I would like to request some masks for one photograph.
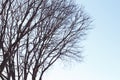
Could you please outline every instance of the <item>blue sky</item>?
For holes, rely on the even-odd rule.
[[[48,72],[45,76],[45,80],[120,80],[120,8],[120,0],[76,0],[77,3],[82,5],[85,6],[85,11],[89,13],[89,14],[94,20],[94,22],[92,24],[94,28],[95,29],[91,30],[87,36],[87,38],[84,42],[83,40],[84,47],[85,45],[83,55],[85,55],[84,62],[78,63],[67,63],[67,64],[62,66],[61,63],[58,63],[52,68]]]

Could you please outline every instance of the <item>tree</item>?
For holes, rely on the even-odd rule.
[[[80,8],[70,0],[0,0],[0,78],[3,80],[28,80],[28,76],[29,77],[33,80],[42,80],[42,77],[45,72],[59,59],[67,58],[71,58],[75,60],[81,60],[81,51],[79,48],[78,42],[81,42],[81,38],[85,35],[91,21],[90,17],[85,13],[81,7]]]

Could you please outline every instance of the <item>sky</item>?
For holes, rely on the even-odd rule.
[[[93,29],[89,32],[85,41],[83,41],[84,46],[84,50],[82,54],[85,55],[84,60],[83,62],[79,63],[66,63],[68,64],[57,63],[45,74],[44,79],[45,80],[120,80],[120,8],[120,0],[76,0],[77,4],[82,4],[85,8],[85,10],[92,18],[94,20],[92,24]]]

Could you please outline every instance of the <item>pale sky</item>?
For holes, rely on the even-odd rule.
[[[89,13],[89,14],[94,20],[92,24],[94,28],[94,29],[89,32],[85,41],[83,41],[84,46],[84,50],[83,55],[85,55],[84,60],[84,62],[78,63],[68,63],[65,65],[61,65],[61,63],[58,63],[48,71],[49,72],[45,75],[43,80],[120,80],[120,0],[76,0],[77,3],[82,5],[85,6],[85,11]]]

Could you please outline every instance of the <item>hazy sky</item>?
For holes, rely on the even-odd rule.
[[[71,66],[71,63],[68,63],[67,68],[66,65],[62,66],[61,67],[61,63],[56,64],[56,66],[52,68],[48,72],[45,76],[45,80],[120,80],[120,0],[76,0],[77,3],[82,5],[85,6],[85,9],[94,20],[93,24],[94,29],[90,31],[86,39],[83,44],[85,45],[83,55],[85,55],[84,62],[80,63],[81,64],[75,63],[74,62]]]

